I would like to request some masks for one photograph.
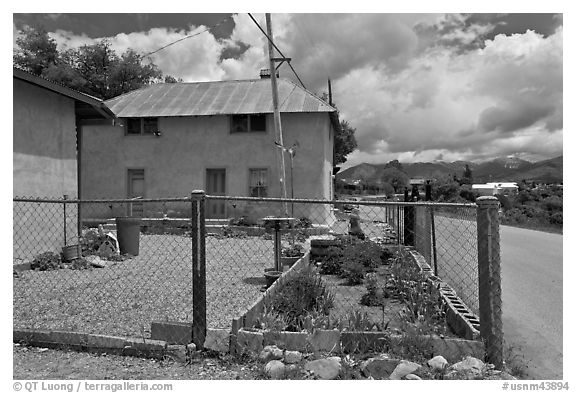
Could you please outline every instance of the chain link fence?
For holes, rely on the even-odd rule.
[[[286,271],[304,252],[309,252],[310,264],[316,266],[321,281],[309,281],[325,298],[305,320],[278,320],[270,311],[276,306],[268,301],[258,320],[261,325],[283,325],[284,329],[315,328],[366,330],[406,329],[406,320],[416,320],[423,313],[433,317],[438,313],[430,299],[433,288],[418,282],[417,273],[407,260],[405,246],[411,246],[421,254],[437,276],[454,289],[456,293],[480,319],[481,328],[487,326],[493,336],[489,344],[497,346],[502,332],[485,321],[496,321],[501,310],[499,283],[494,283],[494,266],[499,266],[497,207],[490,206],[490,219],[479,220],[477,205],[367,201],[333,201],[207,196],[200,193],[189,198],[165,199],[76,201],[15,198],[13,204],[14,328],[72,330],[78,332],[151,337],[151,322],[195,323],[201,328],[231,328],[232,322],[259,301],[274,279],[273,271]],[[121,255],[115,217],[141,216],[136,255]],[[38,257],[49,250],[59,255],[62,247],[79,244],[84,262],[52,263]],[[301,292],[282,292],[285,298],[302,299]],[[492,302],[490,312],[481,304],[484,296]],[[293,218],[278,224],[269,216]],[[422,304],[430,309],[417,309],[416,304]]]

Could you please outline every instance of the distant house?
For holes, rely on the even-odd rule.
[[[472,190],[478,192],[482,196],[490,196],[498,194],[508,195],[517,193],[518,189],[517,183],[513,182],[507,182],[497,183],[491,182],[493,183],[479,184],[472,184]]]
[[[107,100],[106,104],[119,120],[113,125],[97,125],[85,128],[84,141],[87,152],[82,158],[82,193],[89,198],[131,198],[140,196],[151,198],[189,196],[193,189],[203,189],[210,195],[224,195],[262,197],[281,197],[277,159],[278,149],[275,145],[274,123],[270,79],[244,80],[190,83],[156,84]],[[298,143],[291,177],[289,157],[286,153],[286,189],[289,198],[293,187],[294,198],[333,199],[332,181],[334,134],[339,123],[336,109],[301,87],[287,80],[278,79],[278,87],[284,145],[288,147]],[[206,213],[209,218],[222,218],[252,214],[254,208],[241,203],[210,202]],[[139,211],[134,213],[152,217],[159,212]],[[325,216],[324,212],[315,214],[315,219]]]
[[[114,117],[101,100],[73,90],[18,69],[14,67],[13,72],[13,196],[20,197],[62,198],[64,194],[74,199],[80,195],[79,164],[81,140],[80,136],[84,122],[96,119],[110,119]],[[14,233],[15,257],[17,248],[33,241],[40,247],[44,244],[45,250],[58,250],[63,244],[63,220],[61,214],[61,206],[53,205],[20,205],[14,207]],[[77,211],[71,206],[67,211],[68,232],[72,235],[77,228]]]

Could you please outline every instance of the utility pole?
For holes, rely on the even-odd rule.
[[[268,42],[268,46],[270,70],[270,78],[271,80],[274,116],[275,134],[277,142],[283,146],[284,144],[278,100],[278,92],[276,76],[276,68],[274,54],[272,29],[270,13],[266,13],[267,34],[269,39]],[[284,153],[284,149],[278,149],[280,175],[279,175],[281,190],[281,194],[283,198],[287,198],[285,179],[286,179],[286,175]],[[285,212],[287,216],[287,204],[285,204]]]

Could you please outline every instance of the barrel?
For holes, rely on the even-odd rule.
[[[140,234],[141,218],[135,217],[116,217],[117,237],[121,254],[129,254],[135,256],[139,255],[139,242]]]

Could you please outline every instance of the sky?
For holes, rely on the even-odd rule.
[[[273,13],[272,18],[274,40],[284,55],[292,58],[292,65],[308,90],[319,95],[327,91],[328,78],[332,81],[333,98],[342,118],[355,128],[358,149],[349,156],[343,168],[364,162],[383,163],[396,159],[403,162],[471,160],[480,161],[512,155],[532,162],[563,155],[563,14],[503,14],[343,13],[333,14],[301,13],[289,14]],[[106,38],[119,53],[131,48],[145,54],[187,36],[198,34],[147,57],[165,73],[180,78],[186,82],[258,78],[260,68],[267,68],[268,51],[266,39],[247,14],[28,14],[14,13],[13,18],[13,47],[20,30],[25,26],[43,26],[61,49],[76,47]],[[280,70],[281,77],[298,81],[288,66],[283,65]],[[264,14],[253,14],[255,18],[265,30]]]

